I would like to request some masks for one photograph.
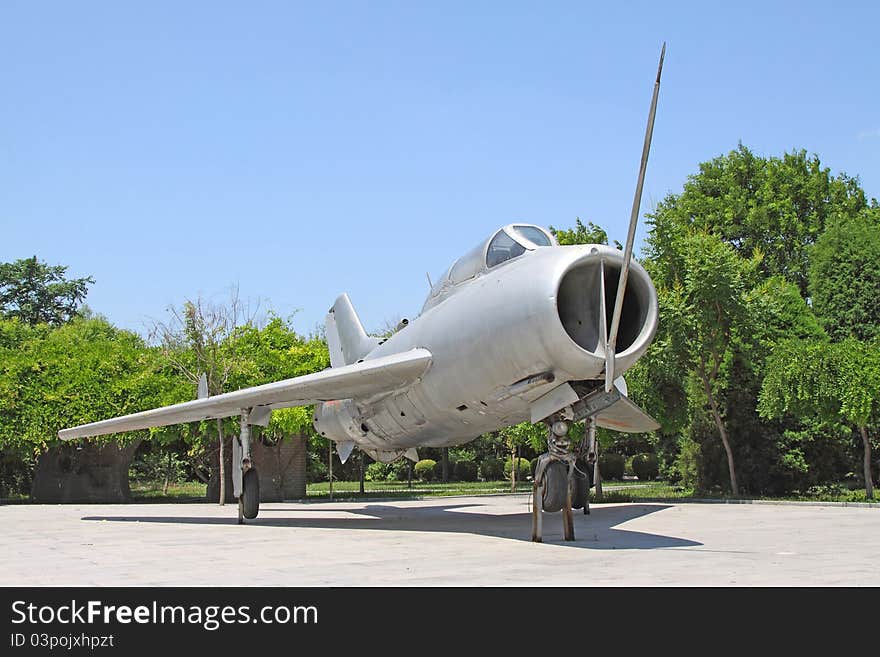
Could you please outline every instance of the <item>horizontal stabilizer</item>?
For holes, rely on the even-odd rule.
[[[432,362],[431,353],[425,349],[413,349],[408,351],[337,368],[332,368],[311,374],[120,417],[91,423],[59,431],[59,437],[63,440],[137,430],[239,415],[242,410],[253,409],[259,416],[265,407],[278,408],[309,405],[318,402],[352,398],[365,398],[396,391],[413,383],[423,375]]]

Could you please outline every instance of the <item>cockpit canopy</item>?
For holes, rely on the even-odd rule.
[[[479,274],[525,254],[538,248],[558,245],[552,234],[545,229],[531,224],[515,223],[503,227],[458,259],[433,286],[424,306],[423,311],[429,308],[448,296],[456,286],[475,277]]]

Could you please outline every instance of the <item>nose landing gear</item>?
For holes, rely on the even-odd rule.
[[[564,540],[575,541],[572,509],[583,508],[585,516],[589,514],[589,489],[592,484],[590,475],[595,459],[595,424],[592,418],[585,418],[585,435],[574,451],[570,450],[570,442],[567,437],[569,423],[561,418],[550,422],[548,441],[548,452],[539,457],[533,484],[532,515],[532,542],[542,542],[543,512],[562,511]]]

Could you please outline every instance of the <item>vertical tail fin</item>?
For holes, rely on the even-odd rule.
[[[379,342],[378,338],[368,336],[347,294],[342,294],[335,302],[328,314],[325,322],[327,338],[332,368],[354,363],[365,356],[376,347]]]

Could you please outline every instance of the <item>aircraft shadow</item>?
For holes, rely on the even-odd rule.
[[[530,542],[531,512],[500,514],[456,511],[483,506],[479,504],[444,504],[419,507],[402,507],[380,504],[328,509],[317,506],[261,508],[260,516],[246,524],[263,527],[396,531],[463,533]],[[626,522],[670,507],[662,504],[629,504],[610,506],[593,506],[591,516],[576,510],[574,515],[576,542],[563,542],[561,513],[544,514],[544,542],[567,547],[593,549],[647,549],[693,547],[703,544],[687,539],[616,528]],[[236,524],[236,518],[209,517],[143,516],[86,516],[81,520],[96,521],[217,525]],[[296,513],[295,517],[278,517],[282,513]]]

